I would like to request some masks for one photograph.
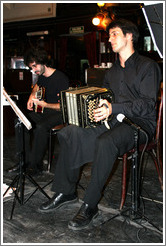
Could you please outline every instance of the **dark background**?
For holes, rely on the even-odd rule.
[[[68,76],[72,87],[83,85],[86,84],[85,71],[88,67],[93,68],[96,64],[101,65],[102,62],[113,62],[116,58],[115,54],[112,52],[110,44],[108,42],[108,34],[102,29],[93,25],[92,20],[93,18],[100,10],[96,3],[57,3],[56,16],[57,17],[34,20],[4,23],[3,28],[3,85],[9,94],[15,94],[19,95],[18,105],[23,111],[26,110],[26,104],[32,87],[34,82],[32,74],[29,70],[23,69],[11,69],[11,59],[12,57],[16,58],[23,57],[27,49],[31,47],[42,47],[46,49],[49,55],[51,65],[56,68],[62,71]],[[162,60],[154,49],[154,45],[151,39],[151,48],[148,52],[145,48],[144,36],[151,36],[141,8],[140,3],[121,3],[119,4],[112,4],[112,6],[106,8],[111,18],[125,18],[134,22],[138,27],[140,33],[139,44],[137,48],[141,54],[148,56],[157,61],[162,69]],[[9,112],[11,109],[4,107],[4,119],[6,123],[4,126],[4,134],[11,134],[11,124],[13,124],[13,113]],[[69,27],[75,27],[78,26],[84,26],[84,33],[76,34],[69,34]],[[48,30],[49,35],[39,36],[27,36],[28,32],[44,31],[42,30]],[[100,53],[100,46],[101,42],[104,42],[106,49],[105,53]]]

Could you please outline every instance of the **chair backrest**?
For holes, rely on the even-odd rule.
[[[157,110],[158,114],[157,121],[156,131],[156,135],[155,137],[156,141],[159,141],[161,137],[162,132],[162,128],[163,112],[163,90],[164,89],[160,88],[160,92],[158,106]]]

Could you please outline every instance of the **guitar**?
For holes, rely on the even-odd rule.
[[[35,95],[36,99],[40,100],[44,100],[45,96],[45,88],[43,87],[39,87],[39,89],[36,93]],[[36,104],[35,102],[34,104],[34,111],[37,113],[43,113],[44,107],[41,106]]]

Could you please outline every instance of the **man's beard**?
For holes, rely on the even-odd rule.
[[[41,65],[41,69],[34,72],[38,75],[43,75],[45,72],[45,66],[43,65]]]
[[[45,72],[45,66],[43,65],[41,65],[40,75],[43,75]]]

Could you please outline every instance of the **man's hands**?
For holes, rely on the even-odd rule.
[[[45,101],[41,100],[41,102],[38,98],[37,100],[36,97],[32,95],[29,97],[29,99],[27,103],[27,109],[32,111],[33,109],[33,104],[37,105],[38,107],[38,105],[44,108],[45,106],[46,108],[47,103]]]
[[[32,100],[36,99],[36,93],[39,89],[39,87],[36,83],[35,86],[34,86],[32,91],[29,97],[27,104],[27,109],[32,111],[33,109],[33,107],[34,101]]]
[[[27,109],[32,111],[33,109],[33,105],[34,101],[33,101],[35,98],[35,96],[31,94],[28,100],[27,105]]]
[[[112,113],[112,107],[111,103],[110,103],[106,100],[105,99],[101,99],[99,103],[98,108],[94,110],[94,117],[96,122],[103,120],[109,117],[109,115],[113,114]]]
[[[43,100],[38,100],[40,99],[33,98],[32,100],[35,104],[40,106],[43,107],[47,107],[47,103]]]

